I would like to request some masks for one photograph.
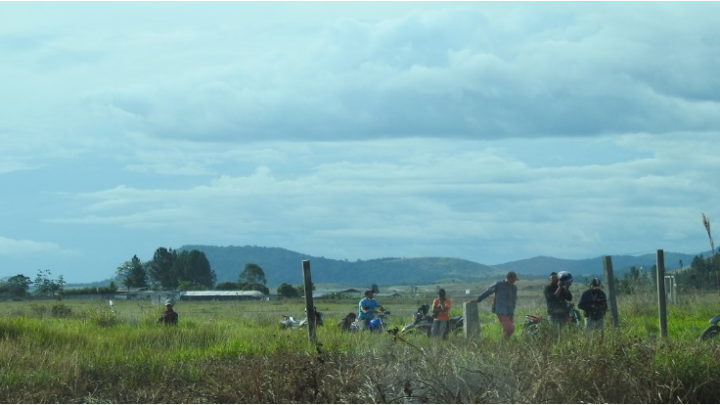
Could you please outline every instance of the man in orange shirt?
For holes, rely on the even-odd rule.
[[[438,291],[438,297],[433,300],[432,308],[433,314],[433,322],[431,330],[431,338],[440,338],[447,339],[448,325],[450,317],[449,315],[451,304],[451,300],[446,297],[446,291],[441,287]]]

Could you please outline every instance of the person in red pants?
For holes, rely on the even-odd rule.
[[[506,274],[505,280],[495,282],[486,290],[478,296],[476,300],[469,301],[469,303],[477,303],[494,294],[492,308],[492,312],[495,313],[502,327],[503,335],[504,339],[509,339],[514,332],[514,315],[517,299],[517,288],[514,284],[518,279],[517,274],[511,271]]]

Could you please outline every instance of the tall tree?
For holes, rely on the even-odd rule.
[[[165,289],[173,289],[177,288],[179,282],[178,275],[173,272],[173,265],[177,257],[177,253],[172,249],[167,249],[163,247],[159,247],[155,252],[152,260],[147,265],[147,270],[150,280]]]
[[[121,283],[123,285],[130,291],[131,288],[143,287],[147,285],[147,273],[145,267],[138,257],[134,255],[131,260],[125,262],[117,268],[116,272]]]
[[[282,283],[277,289],[277,292],[280,297],[287,298],[295,298],[300,296],[300,292],[294,287],[291,285],[286,283]]]
[[[195,285],[204,287],[210,289],[214,286],[216,280],[216,276],[209,263],[204,253],[198,250],[182,251],[177,257],[173,266],[173,273],[178,274],[178,285],[181,281],[185,285]]]
[[[38,270],[38,273],[33,283],[34,286],[38,295],[47,295],[54,297],[61,292],[62,292],[65,282],[61,274],[57,279],[51,279],[52,275],[49,269],[45,270]]]
[[[242,271],[239,276],[239,282],[247,284],[259,284],[266,285],[266,279],[265,274],[263,270],[259,265],[252,263],[247,263]]]
[[[32,282],[30,278],[25,276],[19,273],[18,275],[7,278],[3,280],[0,284],[2,284],[4,290],[9,294],[16,297],[21,297],[26,295]]]

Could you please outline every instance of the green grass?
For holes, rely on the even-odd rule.
[[[390,334],[345,334],[333,327],[340,318],[357,307],[354,300],[315,303],[326,315],[326,326],[317,329],[317,346],[309,343],[306,330],[279,330],[281,314],[303,318],[303,302],[179,302],[176,307],[181,319],[178,327],[167,327],[154,323],[163,308],[142,302],[115,302],[113,314],[105,301],[61,301],[8,302],[0,304],[0,398],[3,402],[26,403],[231,403],[405,403],[409,402],[456,403],[498,402],[503,403],[719,403],[720,397],[720,342],[702,342],[697,339],[717,309],[717,295],[690,297],[677,306],[668,305],[668,337],[660,338],[655,303],[652,297],[619,297],[620,328],[614,331],[609,322],[602,334],[568,329],[558,336],[548,328],[535,339],[523,338],[521,325],[526,313],[543,313],[543,304],[533,291],[522,295],[516,318],[516,334],[509,343],[501,339],[500,327],[484,302],[480,304],[481,336],[477,341],[454,336],[446,341],[432,341],[424,336],[394,336]],[[393,311],[389,326],[402,328],[420,302],[416,299],[388,299],[382,304]],[[454,298],[453,314],[460,314],[466,297]]]

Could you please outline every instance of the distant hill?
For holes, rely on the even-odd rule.
[[[570,271],[576,278],[602,275],[604,271],[602,257],[590,259],[571,260],[542,256],[495,265],[493,267],[505,270],[513,270],[528,277],[539,276],[546,276],[553,271]],[[642,266],[644,271],[649,271],[656,262],[656,253],[637,256],[623,255],[611,257],[614,275],[618,277],[634,266],[638,268]],[[664,262],[666,272],[680,267],[680,260],[685,267],[690,264],[696,255],[678,253],[664,252]]]
[[[296,285],[302,283],[302,260],[310,260],[313,282],[317,284],[324,283],[334,283],[346,285],[371,284],[385,285],[392,284],[430,284],[443,279],[454,278],[468,281],[494,278],[504,274],[504,270],[462,259],[446,258],[387,258],[353,261],[328,259],[306,255],[281,248],[274,248],[251,246],[232,246],[226,247],[195,245],[186,245],[176,250],[198,250],[204,253],[217,277],[217,282],[228,281],[237,281],[239,274],[247,263],[258,264],[265,272],[268,286],[273,286],[285,283]]]
[[[589,259],[571,260],[542,256],[494,265],[486,265],[462,259],[433,257],[423,258],[386,258],[353,261],[328,259],[323,257],[316,257],[276,247],[187,245],[176,249],[180,251],[195,249],[204,252],[217,277],[217,282],[237,281],[239,274],[247,263],[258,264],[265,272],[268,286],[273,287],[283,283],[297,285],[302,283],[302,260],[310,260],[314,284],[334,284],[355,286],[374,283],[380,285],[408,285],[439,284],[450,279],[471,282],[492,279],[500,279],[509,270],[517,272],[521,279],[533,279],[546,278],[551,271],[569,270],[577,280],[604,275],[602,257]],[[643,267],[644,271],[650,271],[656,260],[655,253],[638,256],[621,255],[612,257],[614,274],[619,277],[633,266]],[[678,269],[681,260],[684,266],[688,266],[696,255],[664,252],[666,271]],[[76,286],[103,286],[109,284],[109,280]],[[709,251],[698,255],[709,255]]]

